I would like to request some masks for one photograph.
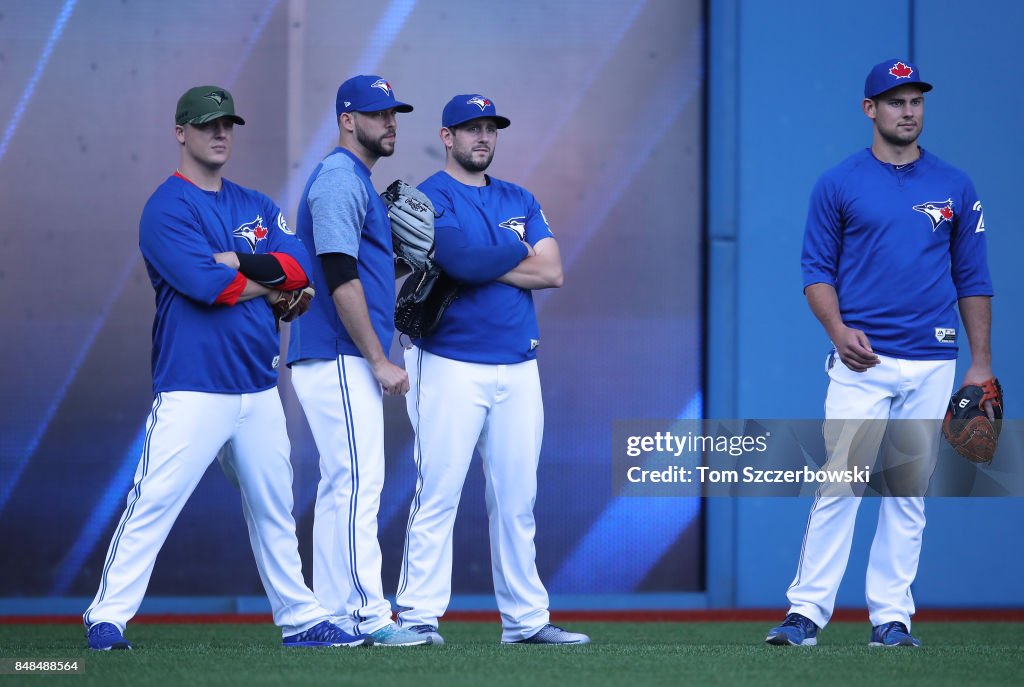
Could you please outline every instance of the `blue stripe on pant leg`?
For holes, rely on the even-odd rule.
[[[339,355],[338,362],[339,378],[350,459],[350,470],[352,482],[352,489],[349,507],[348,539],[349,549],[349,558],[352,581],[364,607],[367,603],[368,599],[358,577],[357,556],[355,541],[356,532],[355,521],[358,504],[359,477],[358,470],[358,456],[350,395],[348,387],[346,368]],[[355,632],[359,632],[358,624],[363,618],[356,612]]]
[[[120,540],[126,526],[133,513],[135,505],[141,496],[142,483],[148,473],[151,439],[158,420],[158,411],[162,403],[162,394],[158,394],[152,410],[152,421],[147,434],[142,454],[142,474],[133,488],[133,500],[129,503],[116,533],[101,576],[100,591],[96,603],[102,602],[106,593],[108,574],[115,558]],[[88,610],[84,619],[87,625],[91,624]]]
[[[400,585],[396,595],[404,594],[408,584],[409,550],[411,531],[415,517],[419,512],[424,481],[422,471],[422,454],[420,440],[420,399],[422,384],[422,361],[423,353],[422,349],[418,349],[417,362],[416,409],[417,417],[415,431],[414,460],[417,473],[417,484],[407,524],[405,541],[403,553],[403,562],[401,574]]]
[[[791,585],[787,588],[787,592],[800,583],[808,535],[814,513],[815,510],[821,497],[820,488],[816,492],[815,497],[810,510],[805,527],[805,530],[801,545],[796,575]]]

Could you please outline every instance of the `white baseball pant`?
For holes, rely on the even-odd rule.
[[[850,446],[847,440],[859,424],[849,419],[869,421],[861,424],[861,445],[853,448],[857,455],[875,455],[886,420],[937,420],[943,417],[955,376],[955,360],[925,361],[898,359],[880,355],[880,363],[862,374],[849,370],[836,355],[829,371],[830,380],[825,405],[824,433],[830,461],[846,462]],[[866,599],[872,626],[900,620],[909,628],[915,608],[910,586],[916,577],[925,523],[924,497],[882,497],[878,521],[870,552],[866,581]],[[810,512],[796,575],[788,590],[789,612],[803,614],[820,627],[826,626],[833,612],[837,593],[848,562],[860,496],[826,496],[820,489]],[[939,423],[922,425],[935,431],[919,432],[916,438],[920,478],[926,481],[934,467],[938,449]]]
[[[400,625],[404,627],[426,624],[436,627],[450,602],[451,592],[453,528],[465,478],[476,447],[481,455],[485,477],[493,582],[503,627],[502,641],[518,641],[532,636],[549,622],[548,597],[536,567],[534,506],[537,486],[536,475],[543,434],[543,404],[536,360],[509,365],[478,364],[444,358],[414,347],[404,353],[411,386],[406,405],[416,434],[414,457],[419,475],[411,508],[397,598]]]
[[[304,584],[293,518],[292,472],[285,417],[277,389],[239,395],[181,391],[158,393],[148,419],[145,445],[125,509],[109,547],[98,592],[84,616],[85,625],[109,621],[123,630],[142,602],[159,552],[175,520],[211,462],[218,456],[226,475],[240,488],[243,512],[259,574],[271,604],[274,620],[285,636],[304,631],[330,616]],[[228,443],[231,450],[220,451]]]
[[[318,486],[313,531],[313,588],[319,602],[333,612],[339,625],[351,634],[371,633],[392,622],[392,608],[383,594],[377,518],[385,474],[384,433],[382,390],[367,361],[359,356],[339,355],[337,359],[303,361],[292,365],[292,382],[302,406],[320,455],[321,478]]]

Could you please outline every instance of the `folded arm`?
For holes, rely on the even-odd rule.
[[[532,253],[515,267],[500,277],[497,281],[524,289],[532,290],[550,288],[560,288],[563,284],[564,279],[563,270],[559,247],[556,240],[550,236],[539,241],[532,249]]]

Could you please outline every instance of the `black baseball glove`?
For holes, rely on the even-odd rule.
[[[955,393],[949,403],[942,426],[943,434],[946,439],[958,453],[973,463],[987,464],[991,462],[996,451],[1003,413],[1003,396],[1001,387],[997,379],[993,377],[980,385],[966,385]]]
[[[418,338],[433,332],[445,310],[458,295],[458,283],[449,277],[435,265],[431,269],[415,271],[408,276],[398,295],[395,311],[395,325],[397,330],[413,338]]]
[[[393,248],[396,256],[413,270],[428,271],[433,267],[434,235],[434,220],[437,215],[429,198],[416,188],[400,180],[395,180],[381,196],[387,205],[392,231]]]

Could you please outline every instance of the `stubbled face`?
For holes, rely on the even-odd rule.
[[[883,140],[891,145],[903,147],[913,144],[921,134],[923,127],[924,95],[920,88],[915,85],[909,84],[885,92],[873,100],[865,100],[865,114],[874,120],[875,129]]]
[[[354,133],[357,141],[369,152],[378,158],[391,156],[395,150],[397,126],[396,110],[391,109],[374,112],[355,112],[353,118]]]
[[[498,131],[495,121],[491,118],[484,117],[472,120],[450,129],[450,143],[452,156],[456,162],[468,172],[476,173],[485,171],[492,161],[496,146]]]
[[[211,170],[217,170],[225,164],[230,157],[232,146],[234,122],[227,118],[222,117],[203,124],[187,124],[183,126],[176,126],[176,134],[179,142],[184,145],[185,154],[199,164]]]

